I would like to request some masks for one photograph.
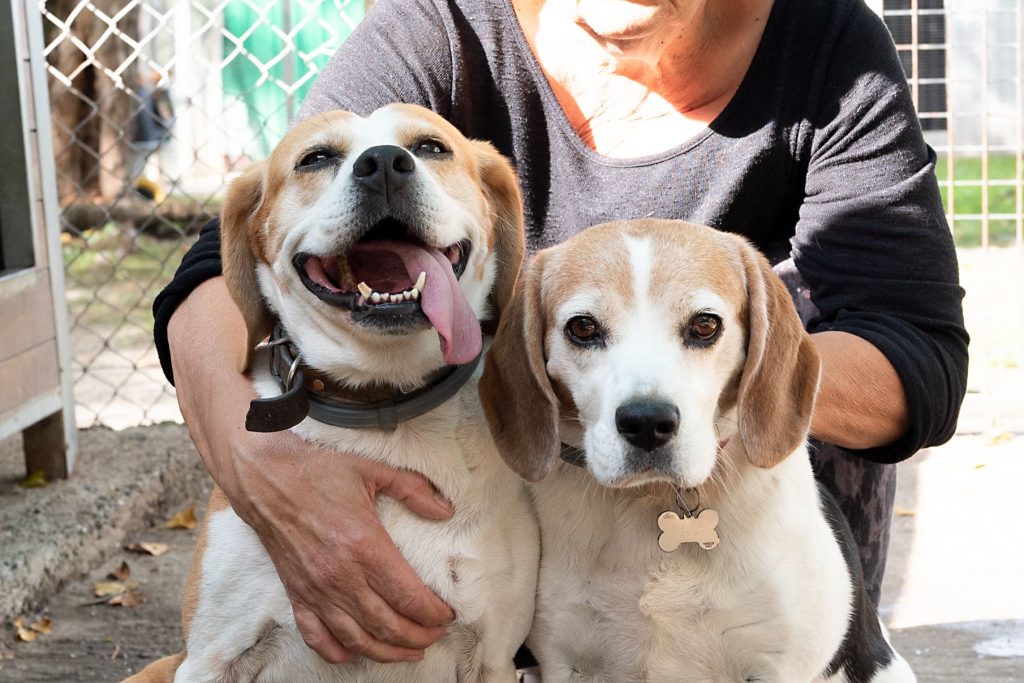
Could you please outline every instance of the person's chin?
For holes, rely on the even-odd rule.
[[[672,3],[661,0],[577,0],[577,23],[595,36],[611,42],[618,43],[643,39],[664,28],[666,21],[670,20],[675,13]]]

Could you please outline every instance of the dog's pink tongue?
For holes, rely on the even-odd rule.
[[[482,338],[480,325],[469,303],[461,292],[450,262],[439,250],[421,247],[404,242],[389,241],[377,243],[398,254],[406,269],[411,282],[415,282],[421,272],[426,272],[425,284],[420,299],[422,310],[438,333],[445,362],[451,365],[465,364],[472,360],[482,351]]]

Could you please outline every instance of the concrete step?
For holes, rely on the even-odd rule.
[[[203,499],[209,479],[183,425],[166,424],[116,432],[105,429],[91,429],[80,432],[81,451],[76,471],[69,480],[53,482],[43,488],[25,489],[18,484],[25,475],[19,437],[0,443],[0,623],[5,623],[17,615],[42,604],[70,579],[80,576],[115,553],[130,535],[144,528],[148,519],[192,500]]]

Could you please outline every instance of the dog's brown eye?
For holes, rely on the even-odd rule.
[[[597,321],[588,316],[577,316],[570,319],[566,325],[565,331],[570,341],[578,345],[599,345],[603,343],[603,332]]]
[[[327,165],[332,163],[340,158],[340,153],[335,150],[324,148],[309,151],[300,159],[296,166],[296,170],[313,170]]]
[[[707,313],[699,313],[692,317],[688,326],[688,337],[693,341],[700,343],[707,343],[713,341],[720,331],[721,325],[721,319],[717,316]]]
[[[412,150],[414,154],[418,156],[435,157],[450,154],[450,150],[442,143],[435,139],[430,138],[419,141],[414,145]]]

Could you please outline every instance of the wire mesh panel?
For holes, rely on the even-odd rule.
[[[892,33],[915,98],[926,137],[937,153],[937,171],[947,216],[958,249],[962,282],[966,291],[965,316],[972,338],[969,392],[987,403],[985,410],[998,421],[1000,413],[1024,415],[1024,167],[1024,91],[1022,41],[1024,26],[1024,0],[884,0],[883,16]]]
[[[219,211],[227,182],[252,159],[263,158],[285,129],[317,73],[365,12],[365,0],[53,0],[38,3],[44,22],[69,300],[78,426],[106,425],[115,428],[180,418],[172,391],[161,374],[152,341],[151,301],[171,275],[201,226]]]

